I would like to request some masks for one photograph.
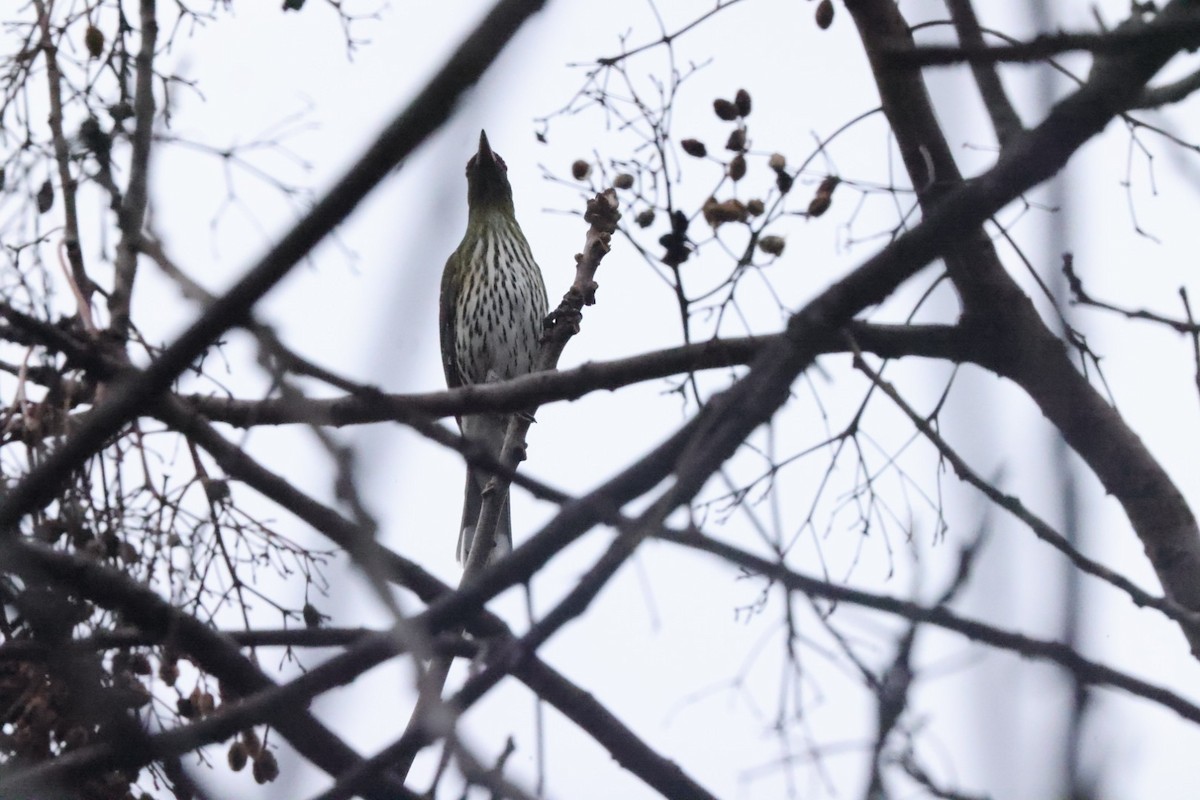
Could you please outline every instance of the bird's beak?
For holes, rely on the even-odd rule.
[[[481,129],[477,159],[477,163],[494,163],[495,157],[493,152],[490,147],[485,131]]]

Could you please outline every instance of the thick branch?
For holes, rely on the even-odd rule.
[[[1122,505],[1142,543],[1170,599],[1192,610],[1200,610],[1200,531],[1185,498],[1126,422],[1074,367],[1061,341],[1047,328],[1033,304],[1003,268],[978,219],[965,230],[966,246],[947,250],[947,267],[964,301],[964,324],[972,329],[985,357],[978,363],[1019,384]],[[923,152],[933,164],[944,163],[937,183],[950,179],[950,188],[921,195],[928,221],[943,213],[956,197],[980,183],[999,183],[1011,198],[1057,173],[1076,149],[1139,98],[1147,82],[1177,51],[1181,29],[1200,37],[1195,3],[1172,0],[1149,23],[1135,23],[1134,32],[1160,32],[1142,40],[1143,46],[1096,62],[1085,84],[1054,107],[1039,127],[1012,140],[992,170],[969,184],[962,182],[917,72],[894,70],[892,59],[901,43],[911,43],[907,25],[891,0],[851,0],[847,2],[869,53],[881,97],[913,182],[918,185],[929,178]],[[1194,651],[1200,652],[1200,636],[1188,635]],[[1019,165],[1024,175],[1005,168]]]
[[[292,424],[315,424],[333,426],[407,420],[415,414],[444,417],[486,412],[516,412],[560,400],[575,400],[600,389],[611,391],[633,384],[688,372],[750,364],[763,348],[775,343],[783,334],[719,339],[661,350],[612,361],[590,362],[574,369],[539,372],[502,382],[466,386],[444,391],[414,394],[386,394],[364,390],[348,396],[326,399],[277,398],[257,400],[191,395],[181,398],[210,420],[240,427]],[[947,325],[889,325],[855,322],[848,326],[861,350],[886,358],[927,357],[962,363],[972,361],[973,340]],[[832,327],[813,333],[818,353],[845,353],[847,349],[844,332]]]

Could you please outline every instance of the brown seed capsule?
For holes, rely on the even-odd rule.
[[[740,200],[732,199],[719,202],[711,196],[702,207],[702,213],[706,221],[714,230],[724,223],[731,222],[745,222],[749,215],[746,207]]]
[[[751,111],[751,97],[747,90],[743,89],[739,89],[736,94],[735,99],[735,104],[738,112],[741,117],[746,117],[750,115]]]
[[[85,46],[91,58],[94,59],[100,58],[103,54],[105,45],[105,36],[97,27],[90,25],[85,30],[84,40]]]
[[[128,541],[122,541],[118,543],[117,552],[117,557],[125,564],[136,564],[139,560],[139,554],[135,547]]]
[[[746,162],[745,157],[741,154],[739,154],[730,161],[728,168],[729,177],[734,181],[738,181],[746,175]]]
[[[180,673],[177,662],[164,660],[159,664],[158,676],[163,682],[169,686],[173,685],[178,680]]]
[[[54,198],[54,191],[52,183],[47,179],[40,188],[36,197],[36,202],[39,213],[46,213],[53,206]]]
[[[302,613],[306,627],[310,629],[319,628],[322,620],[322,614],[310,603],[306,603],[303,608]]]
[[[227,480],[210,478],[201,478],[201,484],[204,491],[210,504],[218,504],[230,498],[230,488]]]
[[[248,754],[246,749],[242,742],[235,740],[230,746],[227,755],[229,767],[235,772],[241,771],[246,765],[248,761]]]
[[[831,195],[817,194],[810,202],[808,209],[808,215],[811,217],[819,217],[825,213],[829,208],[831,204]]]
[[[249,754],[253,757],[257,757],[262,749],[262,743],[256,732],[253,728],[249,728],[242,732],[241,738]]]
[[[793,186],[794,180],[790,174],[785,171],[779,171],[776,176],[776,184],[779,190],[783,194],[788,193]]]
[[[777,257],[783,253],[785,242],[781,236],[770,235],[761,238],[758,243],[759,249],[768,254]]]
[[[719,118],[725,121],[732,121],[738,118],[738,107],[732,102],[723,98],[718,98],[713,101],[714,111]]]
[[[746,138],[745,128],[736,128],[730,135],[725,146],[729,150],[737,152],[741,152],[745,150]]]
[[[786,168],[786,159],[784,155],[780,153],[774,153],[769,157],[768,166],[774,171],[778,172]]]
[[[685,153],[694,157],[701,158],[707,156],[707,150],[704,144],[700,140],[689,138],[681,141],[680,144]]]
[[[252,773],[256,782],[260,784],[264,784],[275,780],[279,774],[279,769],[277,761],[272,752],[264,749],[254,761],[252,769]]]
[[[815,19],[816,23],[820,29],[824,30],[829,28],[833,20],[834,14],[834,8],[832,0],[821,0],[815,12]]]
[[[634,177],[627,173],[620,173],[613,179],[613,186],[618,189],[625,190],[631,188],[634,184]]]
[[[817,191],[818,194],[826,194],[831,195],[836,187],[841,182],[839,177],[835,176],[827,176],[819,185]]]
[[[583,181],[589,176],[591,169],[591,165],[586,161],[580,159],[573,162],[571,169],[572,175],[576,180]]]
[[[747,210],[751,216],[760,216],[765,210],[764,202],[760,199],[755,198],[748,201],[747,206]]]
[[[653,224],[656,215],[654,210],[647,208],[638,213],[635,217],[635,223],[642,228],[646,228]]]

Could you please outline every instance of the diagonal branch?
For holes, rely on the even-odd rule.
[[[140,0],[140,44],[136,59],[136,80],[134,98],[135,127],[132,138],[132,154],[129,182],[118,212],[118,223],[121,233],[116,255],[114,283],[108,302],[110,317],[110,332],[117,342],[125,342],[130,326],[130,308],[137,269],[141,235],[148,199],[148,173],[155,114],[155,101],[153,91],[155,49],[158,31],[155,0]]]

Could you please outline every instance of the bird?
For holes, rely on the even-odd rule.
[[[477,152],[467,161],[468,215],[466,233],[447,261],[441,279],[439,310],[440,347],[448,388],[502,381],[530,373],[534,367],[548,301],[541,272],[515,214],[512,190],[504,160],[491,149],[486,132],[481,130]],[[464,500],[456,555],[460,563],[467,564],[489,472],[468,464]],[[498,460],[511,415],[506,413],[482,413],[461,416],[457,421],[465,438],[482,446],[489,455]],[[501,509],[489,563],[512,550],[511,510],[506,496],[501,499]]]

